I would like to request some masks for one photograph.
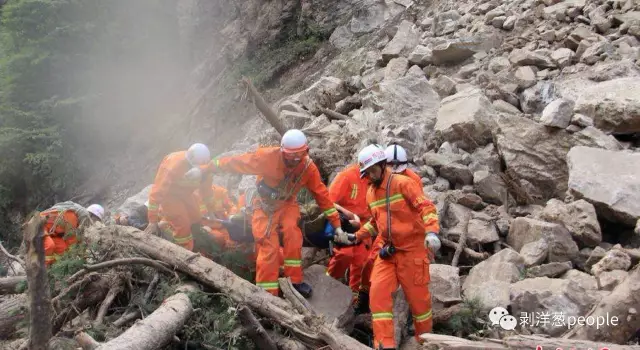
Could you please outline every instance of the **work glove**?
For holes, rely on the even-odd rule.
[[[426,248],[430,249],[434,254],[441,248],[441,242],[437,235],[436,234],[432,232],[428,232],[426,235],[424,244]]]
[[[158,236],[159,231],[159,227],[158,223],[149,223],[147,227],[145,228],[144,233]]]
[[[335,230],[334,241],[337,243],[346,245],[350,245],[355,239],[355,235],[346,233],[340,228],[336,228]]]
[[[194,167],[192,168],[186,172],[184,176],[186,180],[191,181],[200,181],[202,175],[202,171],[200,168]]]

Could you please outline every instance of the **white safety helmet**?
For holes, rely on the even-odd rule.
[[[101,205],[97,204],[91,204],[88,208],[87,206],[87,211],[92,214],[99,218],[102,222],[104,215],[105,211],[103,207]]]
[[[148,200],[144,203],[145,207],[147,207],[148,209],[149,205],[149,200]]]
[[[368,145],[358,153],[358,160],[360,171],[360,178],[364,177],[365,173],[365,170],[378,163],[383,162],[387,160],[384,150],[378,145]]]
[[[195,143],[189,147],[186,153],[186,157],[190,164],[195,167],[207,164],[211,159],[209,148],[205,145],[201,143]]]
[[[283,136],[281,142],[281,150],[286,153],[296,153],[308,150],[307,139],[303,132],[297,129],[291,129],[286,132]]]
[[[407,169],[408,158],[405,149],[401,146],[393,144],[387,147],[385,151],[386,157],[388,163],[393,166],[393,173],[400,173]]]

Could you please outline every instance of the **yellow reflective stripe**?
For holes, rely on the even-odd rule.
[[[369,205],[371,209],[385,205],[386,205],[387,201],[385,197],[384,199],[378,200],[371,203]],[[396,194],[394,195],[389,197],[390,204],[403,200],[404,198],[402,194]]]
[[[148,209],[149,211],[156,210],[160,207],[156,204],[151,204],[150,202]]]
[[[422,322],[426,321],[431,318],[432,314],[431,310],[427,312],[413,317],[416,322]]]
[[[325,215],[328,216],[337,212],[338,211],[334,208],[331,208],[325,211],[324,212]]]
[[[214,160],[214,165],[217,167],[221,166],[220,165],[220,161],[217,159]]]
[[[372,313],[372,315],[373,321],[382,320],[392,320],[393,318],[393,313],[391,312],[380,312],[378,313]]]
[[[189,236],[181,237],[175,237],[174,235],[174,242],[180,244],[187,243],[193,240],[192,235],[187,235]]]
[[[289,259],[285,259],[284,262],[284,266],[289,267],[300,267],[301,265],[301,260]]]
[[[259,282],[261,283],[256,283],[256,285],[262,288],[267,290],[274,289],[278,289],[279,287],[279,286],[278,282]]]
[[[207,211],[207,207],[206,205],[202,205],[199,207],[201,211]]]
[[[372,234],[373,235],[377,235],[377,232],[373,226],[368,221],[364,226],[366,230]]]
[[[353,184],[352,186],[351,195],[351,199],[356,199],[358,191],[358,187],[357,184]]]
[[[54,261],[56,260],[56,257],[54,256],[45,256],[45,262]]]
[[[424,216],[423,215],[423,220],[425,223],[430,219],[438,219],[438,215],[435,213],[430,213]]]

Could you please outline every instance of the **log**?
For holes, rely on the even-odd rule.
[[[124,289],[124,282],[123,278],[116,278],[115,284],[111,286],[109,290],[98,311],[96,318],[94,322],[94,326],[102,325],[104,321],[105,316],[118,294],[120,294]]]
[[[11,295],[0,304],[0,339],[11,339],[19,324],[23,321],[28,318],[28,299],[27,294]]]
[[[487,339],[475,341],[457,337],[437,334],[423,334],[419,336],[424,340],[423,349],[454,350],[499,350],[534,349],[586,349],[607,349],[626,350],[637,349],[637,346],[626,346],[608,343],[604,343],[556,338],[548,338],[540,336],[529,336],[521,335],[508,337],[504,339]]]
[[[247,335],[259,349],[272,350],[279,350],[276,344],[258,321],[249,308],[245,305],[241,305],[238,309],[238,317],[242,325],[245,329]]]
[[[9,253],[4,246],[0,243],[0,252],[9,259],[13,260],[19,263],[23,266],[25,266],[25,262],[21,259]]]
[[[38,212],[35,213],[24,228],[24,240],[27,250],[25,257],[28,287],[28,292],[30,311],[30,320],[28,350],[47,350],[49,341],[52,337],[51,316],[51,302],[45,262],[43,221]]]
[[[75,298],[73,302],[61,305],[58,315],[54,318],[52,326],[52,333],[57,334],[67,322],[72,320],[83,312],[87,308],[100,304],[105,298],[109,290],[117,276],[113,275],[103,276],[105,275],[92,275],[91,282],[87,284]]]
[[[82,270],[78,271],[68,279],[68,282],[71,283],[90,272],[96,271],[122,265],[138,264],[142,264],[156,269],[169,275],[176,276],[174,277],[178,278],[174,271],[171,270],[165,266],[161,263],[150,259],[142,258],[125,258],[121,259],[117,259],[96,264],[92,265],[85,265]]]
[[[470,215],[465,215],[465,221],[466,221],[464,229],[458,241],[458,244],[455,250],[455,252],[452,261],[451,266],[456,267],[457,267],[459,260],[459,258],[467,243],[467,239],[468,227],[470,219]]]
[[[324,114],[331,120],[347,120],[350,118],[349,117],[340,113],[324,108],[320,108],[320,111]]]
[[[187,292],[198,289],[195,286],[189,285],[179,288],[183,290],[169,297],[152,313],[148,317],[132,326],[119,336],[95,348],[97,350],[152,350],[159,349],[171,342],[174,336],[183,326],[194,311]]]
[[[305,344],[293,338],[288,337],[278,332],[274,331],[267,331],[268,335],[274,340],[279,350],[305,350],[309,349]]]
[[[280,325],[290,330],[300,339],[312,339],[319,340],[331,346],[334,350],[345,349],[368,349],[365,345],[332,327],[323,319],[319,317],[313,317],[306,319],[295,310],[291,303],[270,294],[259,287],[239,277],[226,268],[196,253],[192,252],[159,237],[145,234],[136,228],[121,226],[105,226],[95,225],[85,232],[85,236],[88,241],[108,247],[115,245],[121,245],[138,251],[143,255],[162,261],[177,270],[189,276],[202,284],[227,295],[236,302],[245,304],[260,315],[271,319]]]
[[[12,277],[8,277],[0,278],[0,295],[11,294],[17,294],[17,288],[27,280],[27,276],[14,276]]]
[[[640,265],[636,265],[625,280],[616,287],[611,293],[600,300],[585,317],[589,317],[596,321],[602,320],[603,324],[598,327],[584,323],[577,326],[563,335],[563,338],[570,339],[576,339],[596,341],[604,341],[622,344],[626,343],[635,333],[640,327],[640,316],[638,313],[640,310]]]
[[[135,310],[129,311],[124,313],[120,318],[113,322],[114,327],[121,327],[125,324],[134,320],[142,316],[140,309],[136,307]],[[142,304],[145,305],[149,303],[160,280],[159,273],[156,272],[152,280],[144,294]],[[130,310],[131,309],[136,306],[130,306]]]
[[[480,253],[473,250],[469,248],[463,248],[463,253],[470,258],[474,259],[475,260],[484,260],[488,258],[489,254],[485,252],[484,253]],[[441,237],[441,241],[443,245],[453,249],[457,249],[458,245],[458,243],[452,241]]]
[[[253,98],[254,103],[267,120],[276,130],[282,137],[287,130],[283,125],[278,117],[277,113],[271,109],[271,107],[267,104],[262,96],[257,90],[252,83],[250,79],[243,77],[242,81],[246,86],[249,92]]]

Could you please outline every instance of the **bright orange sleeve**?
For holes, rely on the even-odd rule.
[[[198,192],[199,192],[201,197],[200,210],[205,216],[208,213],[212,213],[215,211],[214,202],[214,193],[212,188],[213,174],[209,173],[204,175]]]
[[[345,172],[339,172],[329,186],[328,191],[329,189],[329,196],[330,200],[334,202],[339,204],[342,200],[344,196],[345,190],[345,185],[347,176],[346,176]]]
[[[158,213],[160,204],[163,202],[167,195],[175,176],[172,172],[171,161],[170,163],[169,155],[163,159],[160,165],[150,192],[149,196],[148,219],[149,223],[157,223],[159,220]]]
[[[212,162],[214,169],[219,169],[224,171],[247,175],[261,175],[269,158],[264,156],[267,155],[259,151],[242,154],[235,156],[226,157],[215,159]]]
[[[438,234],[440,230],[438,215],[437,210],[433,202],[428,199],[423,193],[421,188],[413,181],[402,181],[399,187],[404,197],[409,204],[416,209],[419,210],[425,227],[425,232],[432,232]]]
[[[341,227],[339,215],[333,201],[330,199],[328,190],[322,181],[319,171],[315,164],[311,163],[307,169],[307,171],[304,176],[305,178],[303,184],[312,194],[317,203],[327,218],[334,228],[338,228]]]

